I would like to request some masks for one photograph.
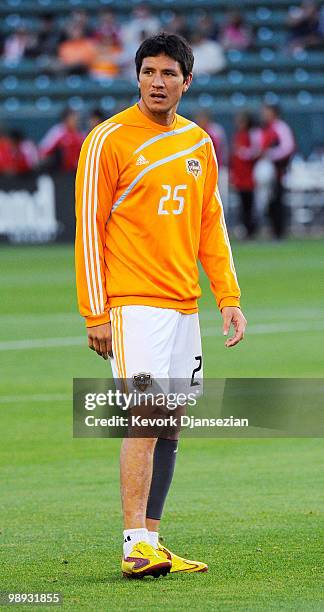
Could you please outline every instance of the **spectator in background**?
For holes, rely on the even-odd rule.
[[[255,124],[252,115],[248,112],[242,112],[237,115],[235,119],[236,127],[232,142],[230,160],[230,181],[239,196],[240,208],[240,220],[245,229],[246,237],[251,238],[255,235],[257,228],[254,193],[255,185],[253,172],[255,163],[260,153],[261,135]]]
[[[72,23],[68,27],[68,37],[66,41],[60,44],[59,49],[59,59],[63,67],[67,69],[71,72],[83,73],[88,71],[96,56],[96,51],[94,41],[85,36],[81,26]]]
[[[72,110],[68,109],[63,114],[61,122],[53,126],[47,133],[41,142],[39,148],[43,166],[53,170],[61,170],[67,172],[72,172],[76,170],[79,156],[84,136],[79,128],[80,117],[78,113]]]
[[[105,117],[102,111],[98,108],[94,108],[91,112],[88,118],[88,127],[87,134],[98,125],[104,121]]]
[[[11,146],[11,150],[13,171],[16,174],[23,174],[31,171],[36,168],[39,160],[38,151],[34,142],[29,139],[25,138],[24,134],[19,130],[11,130],[9,134]]]
[[[295,140],[292,131],[286,122],[281,119],[278,107],[274,105],[267,104],[263,106],[261,113],[262,123],[261,148],[261,154],[272,162],[275,168],[275,178],[268,205],[268,211],[273,233],[277,239],[281,239],[286,234],[287,220],[286,210],[283,200],[283,177],[289,162],[295,150]]]
[[[93,77],[101,79],[113,78],[119,74],[121,65],[124,63],[124,57],[122,48],[120,44],[115,42],[115,38],[113,34],[108,34],[102,36],[100,42],[95,43],[95,50],[93,59],[90,66],[90,73]]]
[[[226,61],[224,51],[221,45],[216,41],[203,37],[197,29],[191,36],[191,45],[195,59],[193,70],[195,75],[208,74],[215,74],[223,70],[226,66]]]
[[[70,18],[70,24],[79,27],[83,33],[86,38],[91,38],[93,35],[93,31],[90,24],[89,16],[86,10],[79,8],[81,9],[74,10]]]
[[[121,46],[121,38],[120,27],[116,20],[115,16],[113,12],[109,10],[105,10],[100,12],[98,18],[98,27],[94,31],[93,36],[96,41],[100,43],[108,36],[112,40],[113,44]]]
[[[160,21],[158,17],[152,14],[150,7],[144,3],[140,3],[132,12],[129,21],[123,25],[121,32],[122,42],[125,49],[129,49],[133,59],[136,50],[145,36],[149,36],[158,32],[160,28]]]
[[[16,31],[11,34],[6,38],[4,43],[3,58],[5,61],[17,63],[22,59],[28,56],[33,53],[33,49],[36,43],[36,36],[34,33],[30,33],[25,27],[19,27]]]
[[[13,159],[11,141],[9,136],[2,126],[0,126],[0,175],[8,174],[12,174],[14,171],[14,163]]]
[[[172,17],[167,26],[167,32],[170,33],[180,35],[186,39],[190,39],[190,32],[187,21],[186,16],[182,14],[173,13]]]
[[[210,137],[213,143],[215,150],[218,164],[219,168],[228,166],[229,157],[228,144],[226,135],[225,131],[221,125],[211,120],[209,113],[206,111],[202,111],[195,117],[195,121],[201,128],[205,130]]]
[[[12,130],[8,133],[4,132],[0,127],[0,174],[14,175],[21,174],[31,171],[37,166],[38,160],[38,153],[36,145],[30,140],[25,138],[23,134],[20,130]]]
[[[309,0],[305,0],[298,8],[294,7],[291,11],[287,21],[287,25],[290,31],[289,42],[291,50],[295,52],[307,48],[316,47],[323,43],[323,33],[321,30],[319,9],[315,1]]]
[[[33,57],[43,56],[51,58],[56,57],[59,44],[62,42],[62,34],[56,26],[54,14],[46,13],[41,16],[41,22],[40,27],[37,33],[37,37],[32,52]]]
[[[248,48],[251,44],[251,32],[249,27],[245,23],[239,11],[229,11],[226,22],[222,30],[220,41],[225,50],[234,49],[243,50]]]
[[[206,11],[204,11],[199,14],[196,25],[196,29],[200,32],[203,37],[209,39],[214,40],[218,40],[219,33],[219,29],[212,17],[210,13]]]

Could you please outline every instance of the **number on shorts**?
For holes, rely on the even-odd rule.
[[[201,355],[195,357],[195,360],[198,361],[198,366],[194,369],[193,370],[191,380],[191,385],[189,386],[196,386],[200,384],[201,383],[193,378],[195,378],[195,374],[201,370],[202,368],[202,357]]]

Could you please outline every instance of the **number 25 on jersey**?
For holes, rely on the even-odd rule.
[[[187,189],[187,185],[179,185],[175,186],[173,191],[171,185],[162,185],[162,187],[166,192],[166,194],[162,196],[159,202],[158,213],[160,215],[168,215],[170,214],[179,215],[183,212],[185,201],[184,196],[178,193]],[[174,205],[171,208],[170,202]]]

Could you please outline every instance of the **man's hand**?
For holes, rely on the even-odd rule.
[[[226,337],[228,333],[231,325],[233,325],[235,332],[234,336],[225,342],[225,347],[230,347],[234,346],[240,342],[244,338],[244,334],[247,322],[240,308],[236,307],[224,307],[221,312],[223,319],[223,333]]]
[[[102,357],[106,360],[110,357],[113,358],[112,345],[111,323],[105,323],[100,325],[88,328],[87,327],[88,341],[88,345],[90,349],[96,351],[98,355]]]

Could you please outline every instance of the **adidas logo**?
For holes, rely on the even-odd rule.
[[[142,155],[140,155],[137,159],[136,164],[137,166],[142,165],[150,164],[149,163],[149,161]]]

